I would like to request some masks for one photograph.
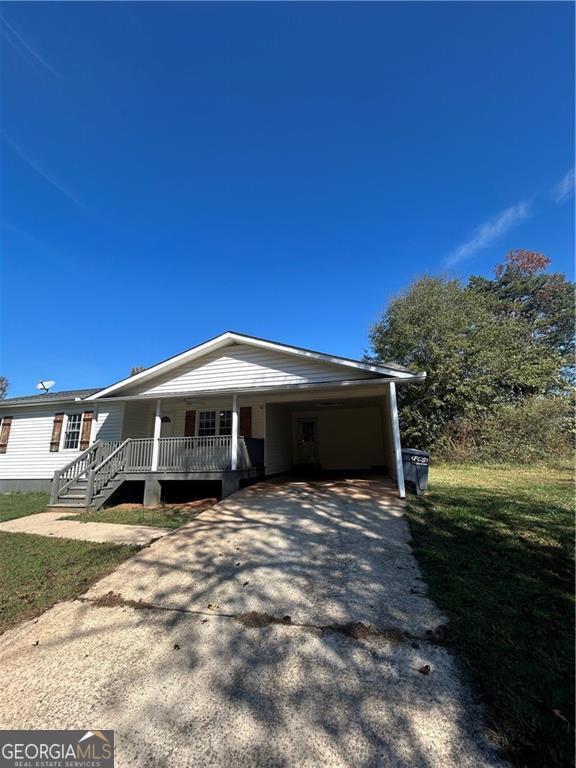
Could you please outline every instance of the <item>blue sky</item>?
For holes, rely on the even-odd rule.
[[[368,329],[390,298],[422,272],[453,275],[488,274],[508,249],[522,247],[547,253],[556,269],[572,273],[574,244],[572,187],[574,111],[573,44],[574,7],[568,3],[116,3],[3,3],[1,7],[2,107],[2,342],[1,373],[11,379],[10,395],[31,393],[38,378],[56,379],[58,388],[105,385],[128,374],[131,365],[148,365],[228,329],[354,357],[366,350]]]

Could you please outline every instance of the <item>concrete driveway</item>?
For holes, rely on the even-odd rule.
[[[25,623],[0,638],[0,676],[3,682],[0,728],[113,728],[116,734],[117,766],[176,766],[292,767],[385,766],[460,768],[503,765],[484,738],[480,712],[458,676],[455,660],[433,638],[445,620],[429,599],[408,544],[409,534],[401,504],[384,480],[262,483],[235,494],[127,561],[79,600],[58,605],[34,622]]]

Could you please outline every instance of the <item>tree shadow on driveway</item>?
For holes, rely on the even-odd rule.
[[[262,483],[239,492],[139,554],[92,588],[81,601],[61,605],[44,615],[31,632],[30,624],[17,629],[0,648],[0,665],[18,665],[19,672],[8,685],[14,696],[24,685],[30,696],[5,708],[8,721],[30,726],[115,728],[119,765],[156,766],[361,766],[492,766],[501,764],[483,736],[479,710],[461,684],[452,656],[429,638],[445,618],[428,599],[410,548],[403,508],[386,482],[356,480],[327,482]],[[361,639],[341,630],[343,625],[360,622],[379,630]],[[275,618],[250,627],[240,620],[249,613]],[[36,648],[29,642],[36,633],[41,641]]]

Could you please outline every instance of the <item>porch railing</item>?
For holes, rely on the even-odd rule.
[[[158,471],[206,471],[229,470],[231,466],[231,436],[209,436],[205,437],[180,437],[160,438],[159,445]],[[240,443],[243,438],[238,438]]]
[[[55,473],[52,488],[51,503],[55,504],[73,489],[77,494],[82,486],[74,484],[84,481],[85,485],[86,506],[120,473],[127,475],[148,472],[152,469],[154,438],[129,438],[123,441],[96,442],[61,470]],[[230,471],[232,436],[209,436],[204,437],[172,437],[159,439],[157,472]],[[264,466],[264,439],[238,437],[237,468],[242,470]]]
[[[130,448],[125,472],[137,472],[148,471],[151,467],[152,463],[153,445],[153,439],[148,438],[142,439],[133,439],[130,440]]]

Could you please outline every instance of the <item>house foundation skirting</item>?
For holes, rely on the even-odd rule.
[[[253,468],[236,471],[171,472],[126,473],[123,479],[133,481],[144,481],[144,497],[143,502],[144,506],[158,506],[161,502],[161,483],[165,481],[221,481],[222,499],[238,490],[242,481],[252,479],[256,479],[264,476],[264,468]]]
[[[37,479],[31,478],[25,479],[6,479],[0,480],[0,493],[29,492],[50,492],[52,480],[51,478],[39,478]]]

